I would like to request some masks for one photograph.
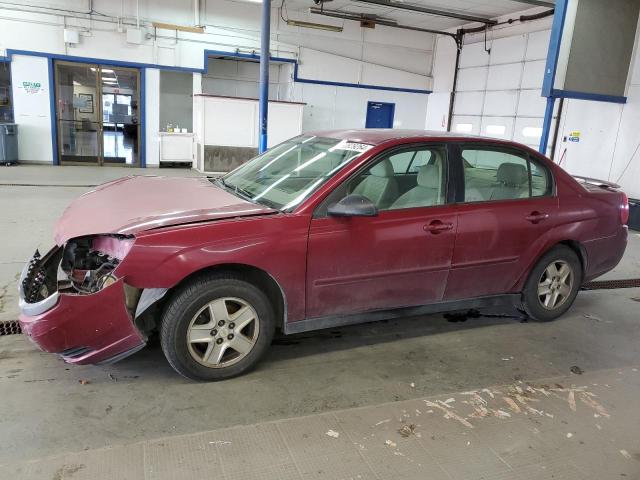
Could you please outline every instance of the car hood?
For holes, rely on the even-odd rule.
[[[71,238],[95,234],[131,234],[160,227],[228,218],[273,213],[278,211],[267,207],[249,202],[214,185],[205,178],[189,178],[146,176],[129,176],[101,185],[79,197],[70,204],[56,224],[54,237],[57,244],[62,245]]]

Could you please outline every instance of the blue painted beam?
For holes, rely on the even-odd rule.
[[[562,90],[554,89],[552,95],[556,98],[565,98],[576,99],[614,103],[624,104],[627,103],[627,97],[623,96],[618,96],[583,92],[579,92],[567,90]]]

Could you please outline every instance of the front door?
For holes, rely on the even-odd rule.
[[[452,256],[457,222],[453,207],[447,204],[447,151],[445,147],[423,147],[414,147],[414,152],[403,151],[385,156],[338,188],[317,210],[310,226],[307,267],[307,318],[314,318],[409,306],[421,305],[440,301],[444,293]],[[326,206],[339,200],[350,193],[366,196],[377,205],[379,212],[376,217],[332,217],[326,213]],[[411,164],[418,158],[428,158],[427,162],[416,168]],[[412,183],[406,179],[412,175]]]
[[[139,73],[137,69],[61,61],[55,61],[55,78],[56,122],[58,138],[58,155],[61,163],[69,165],[113,165],[139,166],[139,144],[140,134],[139,111]]]
[[[558,201],[554,195],[551,174],[543,165],[536,162],[525,152],[499,147],[463,145],[461,149],[460,169],[464,171],[464,199],[457,207],[458,219],[458,229],[450,274],[444,300],[452,300],[509,293],[527,268],[531,259],[545,241],[545,234],[557,223]]]

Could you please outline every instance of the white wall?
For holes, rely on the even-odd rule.
[[[193,3],[179,0],[147,0],[116,2],[109,0],[93,0],[91,8],[104,15],[93,15],[90,20],[86,14],[33,8],[37,5],[85,13],[89,7],[89,0],[35,0],[23,4],[3,4],[0,8],[0,56],[8,49],[14,49],[95,58],[203,69],[204,49],[249,53],[259,51],[260,23],[260,6],[253,3],[224,0],[202,2],[206,7],[200,22],[206,25],[205,33],[199,34],[151,28],[152,20],[189,26],[194,23]],[[302,78],[400,88],[427,90],[432,86],[431,72],[435,35],[379,26],[374,29],[362,29],[358,23],[294,12],[288,14],[294,19],[344,25],[344,31],[340,33],[289,26],[283,22],[278,9],[272,9],[271,55],[298,59]],[[363,127],[367,100],[396,102],[396,126],[424,128],[428,96],[384,91],[291,83],[290,73],[277,75],[280,84],[284,84],[282,98],[307,102],[312,110],[305,118],[305,128]],[[155,74],[150,73],[146,86],[148,137],[150,129],[156,128],[152,104],[160,101],[159,84],[153,80]],[[141,45],[127,44],[125,30],[136,25],[135,4],[139,3],[140,22],[144,39]],[[80,31],[80,44],[66,45],[63,38],[64,27]],[[51,153],[46,157],[37,149],[31,147],[21,153],[21,159],[51,159]],[[156,149],[147,144],[148,164],[154,163]],[[42,134],[51,135],[43,120],[39,125]],[[48,105],[48,94],[42,96],[42,108]],[[28,145],[31,139],[26,134],[21,136]],[[17,123],[25,121],[26,117],[16,116]],[[35,127],[26,122],[26,132]]]
[[[40,57],[14,56],[12,63],[12,93],[14,105],[14,120],[18,125],[18,140],[19,160],[24,161],[52,162],[51,119],[49,97],[51,91],[48,75],[48,59]],[[40,88],[35,91],[24,87],[23,82],[40,83]]]
[[[394,92],[361,88],[348,88],[332,86],[301,83],[296,83],[293,88],[293,94],[291,100],[305,103],[303,122],[303,131],[334,129],[359,128],[364,128],[366,119],[367,101],[373,101],[395,103],[394,128],[407,128],[424,129],[429,95],[400,92]]]

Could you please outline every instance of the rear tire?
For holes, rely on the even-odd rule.
[[[532,269],[523,291],[523,306],[526,313],[531,319],[542,322],[552,321],[564,314],[572,305],[582,283],[582,266],[580,260],[574,251],[568,247],[560,245],[553,248],[544,255]]]
[[[168,302],[163,314],[160,335],[162,349],[170,365],[181,375],[194,380],[213,381],[227,379],[244,373],[256,364],[271,344],[276,324],[274,310],[265,293],[242,277],[226,274],[208,274],[194,278],[179,289]]]

